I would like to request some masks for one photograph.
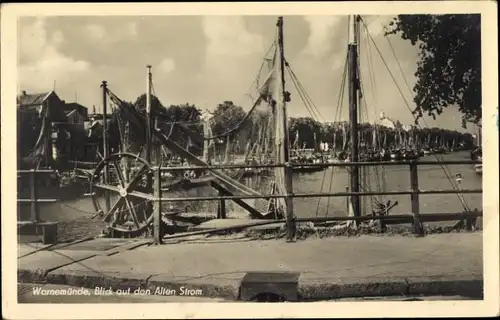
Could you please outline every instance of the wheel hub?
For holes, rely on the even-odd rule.
[[[127,190],[124,188],[120,188],[119,193],[121,197],[126,197],[128,194]]]

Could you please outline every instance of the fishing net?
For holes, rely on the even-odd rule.
[[[230,101],[221,102],[212,112],[205,111],[193,118],[182,119],[178,114],[153,107],[150,125],[154,127],[153,131],[149,164],[153,166],[160,165],[164,167],[201,165],[256,165],[277,163],[276,158],[281,156],[276,149],[282,147],[283,139],[274,139],[277,129],[283,137],[283,124],[277,121],[281,116],[277,101],[282,101],[277,84],[276,46],[274,44],[264,57],[262,65],[246,97],[248,101],[240,106]],[[253,196],[283,192],[284,178],[283,168],[226,168],[209,171],[188,169],[179,171],[175,170],[170,171],[166,170],[162,174],[163,197],[206,197],[220,195],[219,191],[212,186],[213,182],[228,189],[229,195],[240,196],[249,195]],[[114,107],[109,129],[110,136],[109,147],[111,152],[127,152],[137,157],[123,157],[119,166],[129,171],[140,166],[138,158],[147,159],[146,132],[147,117],[145,111],[125,102],[108,89],[108,95]],[[283,200],[261,199],[242,199],[249,206],[261,212],[274,217],[283,216]],[[217,211],[218,201],[180,201],[164,205],[198,212],[213,213]],[[248,213],[234,201],[225,201],[229,217],[247,217]],[[118,183],[116,174],[110,174],[109,183]],[[222,178],[218,177],[219,173],[223,174]]]

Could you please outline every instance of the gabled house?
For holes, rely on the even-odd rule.
[[[39,93],[29,94],[25,91],[23,91],[22,94],[17,96],[17,104],[18,112],[23,114],[36,112],[40,114],[44,111],[44,107],[47,107],[47,112],[46,116],[53,122],[65,122],[67,119],[65,114],[63,110],[64,103],[54,91]]]
[[[53,159],[53,150],[54,142],[52,136],[54,124],[67,122],[67,118],[63,110],[64,103],[54,91],[39,93],[29,94],[24,90],[17,98],[17,102],[18,156],[21,164],[30,167],[36,164],[42,163],[48,165]]]
[[[103,152],[103,130],[104,118],[103,114],[95,114],[95,106],[93,112],[93,113],[88,115],[88,119],[85,123],[85,131],[86,139],[85,150],[86,157],[88,161],[94,161],[101,158],[97,154],[98,151],[102,156]],[[112,116],[108,115],[107,117],[108,131],[110,126]]]
[[[67,131],[71,132],[70,149],[69,154],[70,160],[78,160],[82,159],[85,155],[85,150],[84,145],[86,142],[86,138],[85,125],[88,120],[88,111],[86,107],[76,102],[72,102],[70,103],[64,102],[63,111],[67,118],[67,122],[64,126]]]
[[[65,103],[63,107],[65,115],[66,115],[68,119],[68,123],[73,124],[81,124],[82,126],[86,123],[85,122],[89,120],[87,107],[75,102],[71,102],[73,103]]]

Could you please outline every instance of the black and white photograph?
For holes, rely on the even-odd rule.
[[[211,317],[354,317],[499,315],[498,231],[498,71],[496,3],[487,1],[400,2],[277,3],[103,4],[23,4],[2,6],[2,155],[2,279],[9,278],[8,303],[3,305],[6,318],[48,318]],[[386,308],[385,302],[401,303],[400,309]],[[77,311],[55,311],[79,304]],[[193,306],[191,311],[179,307],[186,302]]]

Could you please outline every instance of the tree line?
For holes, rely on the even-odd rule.
[[[391,146],[401,140],[408,140],[410,136],[413,142],[423,146],[430,142],[433,147],[437,140],[440,147],[443,143],[450,147],[453,143],[457,147],[461,144],[468,149],[473,148],[474,140],[471,134],[438,128],[420,128],[413,126],[407,131],[403,129],[403,125],[397,120],[394,128],[366,123],[359,124],[359,139],[372,148],[375,135],[378,146],[384,141],[386,146]],[[239,150],[242,154],[248,141],[256,141],[261,127],[267,123],[268,114],[256,112],[246,119],[247,112],[241,107],[230,101],[224,101],[216,106],[214,110],[210,112],[211,135],[219,138],[214,139],[215,145],[225,145],[228,136],[234,145],[240,145]],[[202,117],[203,111],[192,104],[188,103],[177,105],[164,106],[156,96],[151,97],[151,109],[158,120],[157,126],[167,133],[173,123],[181,124],[197,135],[200,139],[188,139],[188,135],[176,131],[171,135],[172,139],[184,147],[189,146],[194,153],[199,154],[203,151],[203,132]],[[335,144],[339,149],[349,137],[350,125],[346,122],[321,123],[310,117],[290,117],[288,125],[290,140],[292,147],[318,149],[321,142],[327,142],[330,148]],[[114,109],[109,131],[111,144],[118,144],[122,133],[118,124],[120,109]],[[145,142],[145,128],[130,128],[128,138],[136,152]],[[145,116],[146,95],[141,95],[133,102],[124,102]],[[231,130],[240,125],[240,130]]]

